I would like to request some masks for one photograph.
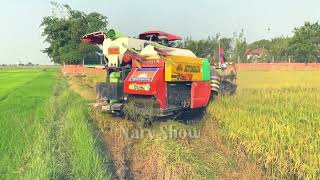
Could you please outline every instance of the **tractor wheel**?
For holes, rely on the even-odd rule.
[[[225,80],[221,81],[220,91],[221,95],[235,95],[237,89],[237,85],[229,81],[223,81]]]
[[[215,91],[211,91],[210,100],[211,101],[215,101],[219,95],[219,93]]]

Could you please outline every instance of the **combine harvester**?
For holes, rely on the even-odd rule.
[[[189,50],[177,48],[173,48],[181,38],[169,33],[158,31],[150,31],[140,34],[138,38],[132,38],[119,35],[114,30],[110,30],[106,34],[102,32],[93,33],[85,35],[81,40],[84,43],[98,45],[102,45],[105,58],[106,82],[101,82],[96,85],[96,92],[102,109],[117,114],[124,114],[134,119],[139,118],[149,121],[157,117],[169,117],[176,118],[184,112],[196,111],[201,112],[208,106],[210,99],[214,99],[219,93],[228,94],[234,94],[237,86],[235,85],[236,73],[234,66],[228,66],[231,68],[223,69],[216,66],[211,66],[208,59],[196,57],[194,53]]]

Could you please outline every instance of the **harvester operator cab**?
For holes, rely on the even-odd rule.
[[[179,45],[178,41],[182,40],[182,38],[178,36],[166,32],[158,31],[148,31],[143,33],[142,32],[139,36],[139,39],[143,40],[156,42],[160,44],[168,47],[172,47],[177,48]]]

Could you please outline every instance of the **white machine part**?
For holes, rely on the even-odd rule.
[[[103,53],[108,59],[108,66],[111,67],[119,67],[122,62],[123,57],[127,50],[126,46],[127,47],[129,47],[134,50],[140,52],[141,55],[151,56],[148,58],[154,59],[161,58],[155,50],[153,45],[147,45],[149,41],[139,39],[124,37],[120,37],[116,39],[112,41],[112,40],[108,38],[104,39],[103,44]],[[196,56],[192,51],[185,49],[174,48],[168,47],[160,47],[163,49],[167,52],[167,55],[176,56],[192,57],[196,57]]]
[[[141,51],[144,47],[144,45],[146,41],[138,39],[125,37],[120,37],[112,41],[111,39],[107,38],[104,40],[103,45],[103,53],[108,59],[108,66],[111,67],[118,67],[121,63],[124,55],[127,50],[128,49],[124,47],[129,47],[137,51]]]
[[[166,51],[166,55],[171,56],[177,56],[190,57],[194,57],[195,59],[196,55],[191,51],[186,49],[182,49],[167,47],[162,47],[160,48]],[[156,59],[160,58],[160,57],[158,53],[153,45],[148,45],[139,53],[142,55],[149,56],[148,58],[152,59]]]

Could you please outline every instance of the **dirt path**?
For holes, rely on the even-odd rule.
[[[96,110],[91,110],[92,118],[97,124],[103,134],[104,140],[108,147],[111,154],[118,179],[218,179],[263,179],[262,173],[255,164],[250,162],[242,152],[234,147],[228,146],[221,135],[219,125],[212,114],[207,113],[200,122],[190,125],[173,121],[155,123],[151,128],[143,128],[136,123],[102,113]],[[69,83],[71,88],[90,101],[95,102],[95,97],[94,83],[99,79],[95,77],[69,77]]]

